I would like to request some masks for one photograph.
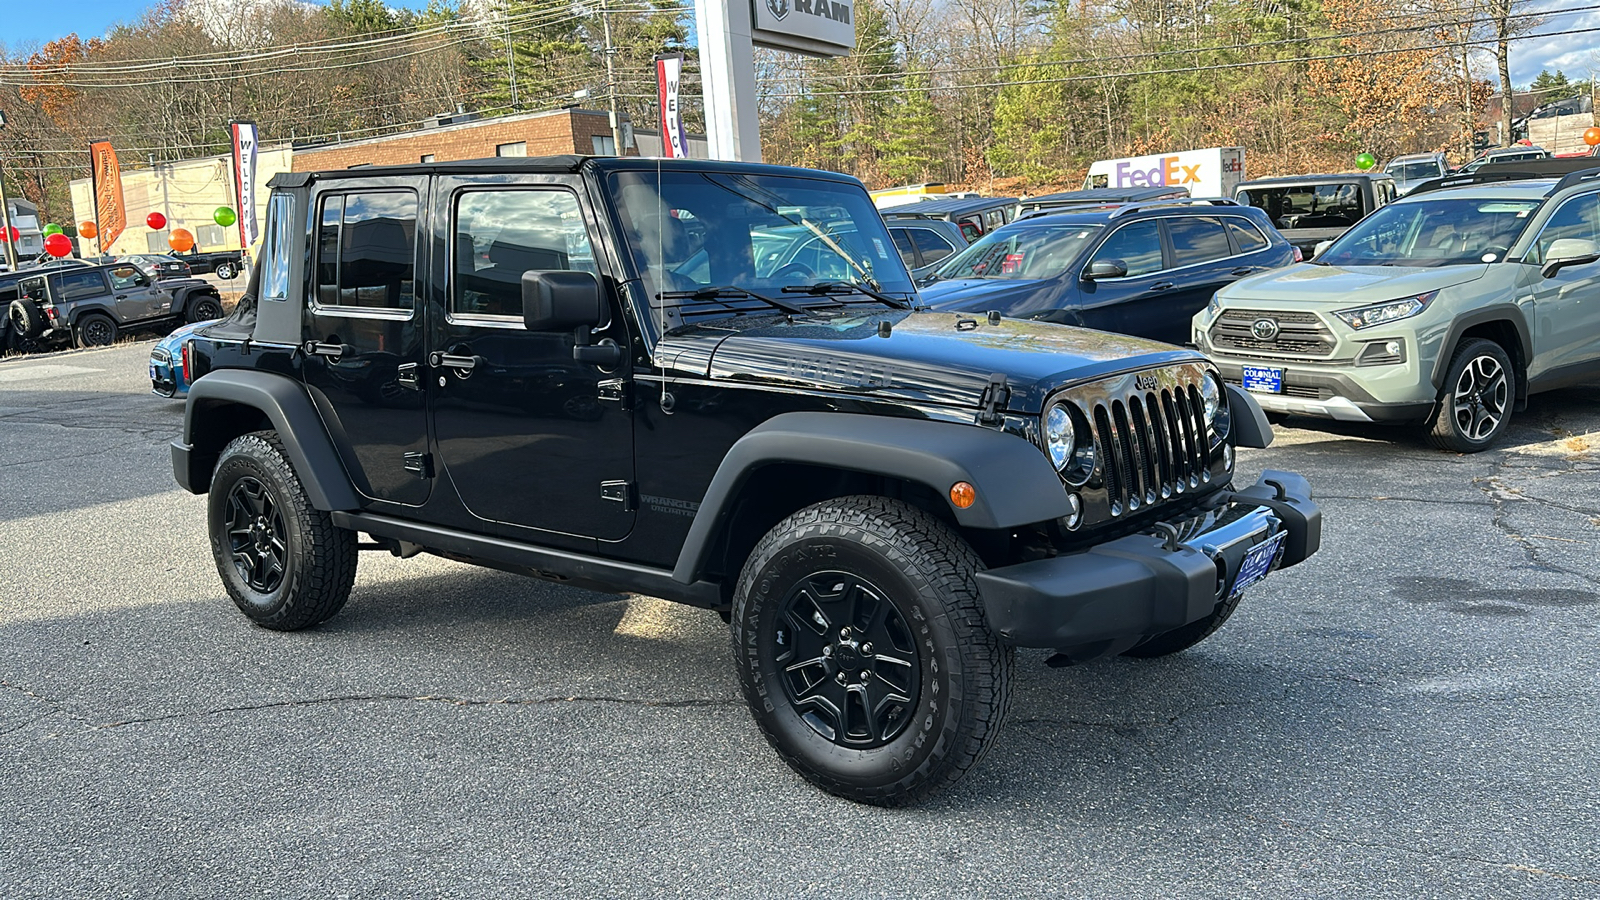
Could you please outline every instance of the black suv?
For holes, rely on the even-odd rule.
[[[993,310],[1005,315],[1083,326],[1179,344],[1188,341],[1190,317],[1208,305],[1215,291],[1243,277],[1295,262],[1295,251],[1261,211],[1228,200],[1175,198],[1085,210],[1033,213],[995,231],[933,269],[921,282],[922,298],[936,309],[981,312]]]
[[[1218,629],[1253,582],[1316,551],[1321,518],[1301,476],[1271,471],[1242,491],[1232,485],[1235,446],[1265,446],[1272,434],[1256,404],[1195,351],[1044,323],[925,311],[864,188],[847,175],[704,160],[557,157],[286,174],[274,177],[261,259],[236,313],[194,335],[184,434],[171,448],[177,482],[208,497],[209,539],[221,578],[240,611],[263,627],[286,630],[317,625],[342,609],[355,579],[358,532],[399,557],[425,552],[594,589],[642,593],[717,610],[732,623],[732,653],[754,718],[780,756],[817,786],[880,805],[913,802],[958,779],[992,744],[1007,708],[1014,646],[1054,648],[1061,663],[1114,654],[1155,657],[1188,648]],[[802,259],[758,273],[756,262],[772,232],[797,227],[813,233],[849,275],[823,279]]]
[[[8,303],[6,320],[0,324],[0,349],[35,350],[74,344],[85,347],[111,345],[121,332],[220,318],[224,309],[217,289],[199,279],[175,279],[155,281],[131,262],[102,265],[24,272],[16,284],[17,296]]]

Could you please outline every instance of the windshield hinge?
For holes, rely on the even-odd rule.
[[[1000,411],[1008,407],[1011,392],[1007,382],[1007,377],[1002,373],[992,373],[989,377],[989,381],[980,400],[981,409],[978,419],[979,424],[988,425],[996,425],[1001,423]]]

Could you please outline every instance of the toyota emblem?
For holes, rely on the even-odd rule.
[[[1276,339],[1280,332],[1280,326],[1276,320],[1269,318],[1263,318],[1255,321],[1251,327],[1251,333],[1256,339],[1264,341],[1271,341]]]

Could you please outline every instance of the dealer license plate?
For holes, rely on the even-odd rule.
[[[1281,533],[1271,539],[1252,548],[1246,555],[1236,576],[1232,593],[1236,595],[1262,580],[1268,573],[1287,534]]]
[[[159,380],[156,366],[152,363],[149,367],[149,375],[151,380],[154,381]]]
[[[1249,391],[1265,393],[1282,393],[1283,376],[1284,372],[1283,368],[1271,367],[1243,366],[1242,371],[1242,382],[1245,389]]]

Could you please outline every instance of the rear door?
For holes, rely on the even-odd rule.
[[[347,182],[336,178],[318,184],[311,197],[317,235],[309,272],[311,286],[304,315],[304,376],[358,490],[368,498],[416,506],[428,498],[431,488],[424,406],[419,380],[423,345],[422,310],[416,299],[416,273],[425,267],[424,244],[418,240],[419,228],[425,227],[427,177],[409,176]]]
[[[1551,248],[1558,241],[1576,241],[1564,247],[1600,253],[1600,193],[1589,193],[1569,198],[1551,215],[1525,259],[1524,277],[1528,282],[1533,301],[1533,359],[1529,368],[1531,377],[1600,359],[1600,262],[1564,267],[1551,278],[1544,278],[1538,270],[1551,256]],[[1578,255],[1569,250],[1561,256]]]
[[[1146,312],[1153,323],[1151,336],[1164,341],[1181,344],[1188,340],[1192,316],[1207,305],[1216,291],[1241,277],[1259,271],[1246,259],[1236,255],[1226,229],[1220,218],[1208,216],[1181,216],[1164,219],[1171,252],[1170,288]]]
[[[957,248],[953,241],[932,228],[907,228],[908,233],[920,256],[920,265],[929,265],[942,260],[956,252]]]

